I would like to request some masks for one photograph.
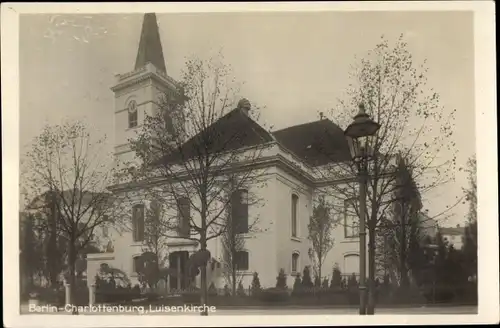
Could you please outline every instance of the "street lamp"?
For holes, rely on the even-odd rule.
[[[359,206],[360,222],[359,227],[360,257],[360,279],[359,283],[360,295],[360,304],[359,315],[366,315],[366,291],[367,293],[366,283],[366,193],[368,170],[368,161],[374,158],[374,142],[376,134],[380,127],[380,125],[372,120],[366,113],[364,105],[360,104],[358,113],[354,118],[354,122],[347,127],[344,133],[348,142],[349,147],[352,159],[356,164],[358,168],[359,191]]]

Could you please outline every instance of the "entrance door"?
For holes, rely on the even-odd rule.
[[[189,279],[187,276],[187,262],[189,258],[189,254],[188,251],[178,251],[170,254],[169,257],[169,268],[173,269],[169,281],[170,290],[181,290],[186,289],[189,285]]]

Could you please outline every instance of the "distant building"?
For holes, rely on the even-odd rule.
[[[457,223],[456,227],[440,227],[439,230],[443,238],[449,245],[453,245],[455,249],[462,249],[463,247],[463,238],[465,234],[465,227],[463,227],[458,224]]]
[[[438,231],[438,224],[436,220],[429,216],[427,211],[421,211],[419,214],[420,230],[423,235],[422,236],[422,237],[429,236],[432,240],[436,235]]]

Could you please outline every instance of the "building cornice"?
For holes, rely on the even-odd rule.
[[[284,153],[281,145],[273,141],[269,143],[270,146],[277,145],[280,152],[251,161],[244,161],[222,170],[219,174],[222,175],[230,173],[235,173],[241,171],[263,169],[272,167],[276,167],[284,171],[305,185],[312,188],[319,188],[342,184],[352,183],[357,181],[357,176],[347,177],[318,177],[306,171],[309,167],[294,162],[295,158],[288,158],[288,152]],[[159,185],[163,184],[169,181],[168,177],[163,177],[153,178],[148,181],[126,182],[114,184],[108,188],[114,192],[120,191],[141,189],[146,186]],[[184,181],[190,179],[190,174],[180,172],[176,177],[176,181]],[[389,172],[381,177],[393,175],[393,172]]]
[[[156,69],[152,64],[148,64],[148,65],[137,70],[124,74],[120,74],[116,76],[117,80],[117,84],[110,88],[115,93],[121,90],[150,79],[155,80],[161,84],[165,84],[171,89],[176,90],[178,87],[178,83],[172,78],[165,74],[160,70]]]
[[[265,169],[271,167],[276,167],[281,169],[291,175],[302,183],[310,187],[316,187],[317,183],[315,177],[302,170],[289,160],[280,154],[268,156],[251,163],[246,163],[244,162],[222,171],[220,175],[253,169],[255,170],[260,169]],[[128,182],[115,184],[109,187],[110,190],[116,192],[141,189],[146,186],[160,185],[169,182],[168,177],[159,177],[161,178],[151,179],[148,181]],[[190,178],[189,174],[185,173],[176,177],[176,181],[184,181]],[[333,181],[336,183],[341,183],[345,180],[340,181]],[[326,183],[323,179],[321,183]]]

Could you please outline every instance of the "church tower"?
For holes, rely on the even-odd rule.
[[[114,127],[115,139],[114,152],[116,160],[120,163],[134,161],[135,155],[130,148],[129,139],[135,137],[142,127],[146,115],[156,115],[161,97],[171,97],[177,93],[178,87],[176,81],[168,76],[156,17],[155,13],[148,13],[144,15],[134,70],[127,73],[116,75],[116,83],[111,89],[115,95]]]

